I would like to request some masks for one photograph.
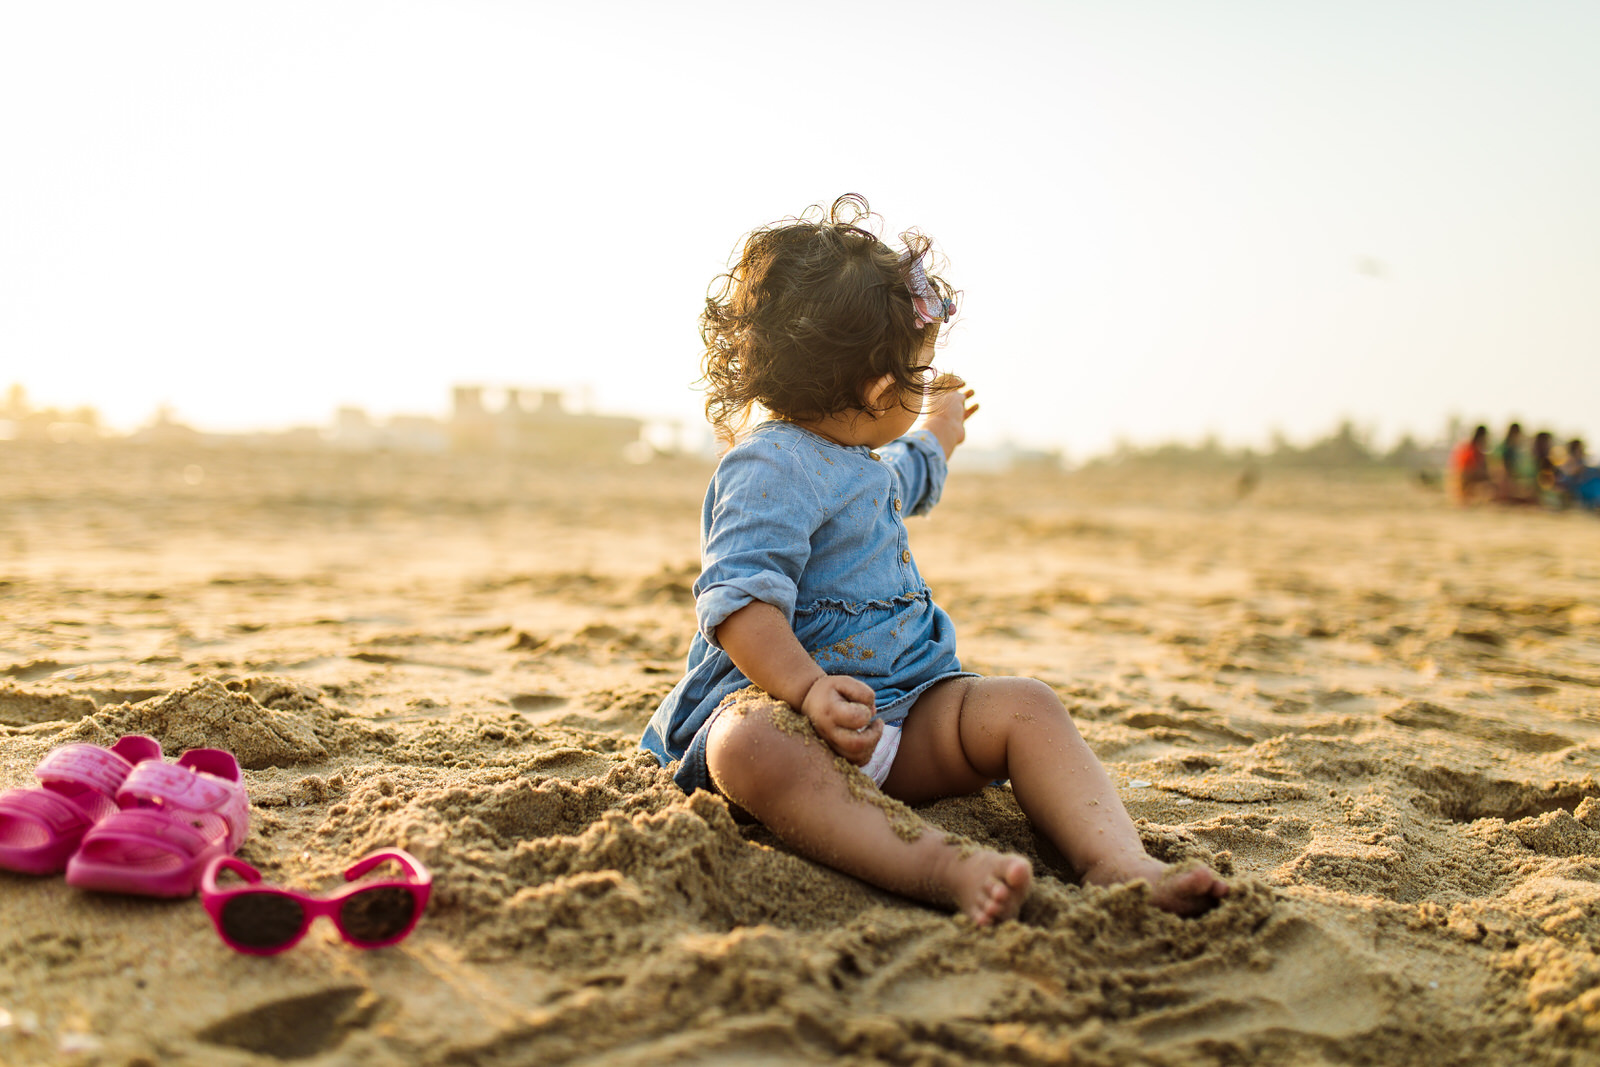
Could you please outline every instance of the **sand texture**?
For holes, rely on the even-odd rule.
[[[0,872],[0,1064],[312,1064],[1594,1064],[1600,1048],[1600,526],[1588,516],[1458,510],[1400,479],[1268,475],[1242,500],[1233,475],[956,475],[935,515],[910,523],[921,568],[955,621],[970,669],[1039,676],[1056,688],[1119,785],[1150,850],[1166,859],[1203,858],[1231,876],[1237,891],[1213,914],[1185,922],[1150,908],[1143,887],[1083,888],[1064,876],[1002,787],[920,809],[947,831],[1030,856],[1039,876],[1020,920],[984,930],[799,860],[709,795],[683,796],[635,741],[687,652],[703,464],[551,470],[501,459],[0,446],[0,787],[24,785],[51,746],[148,732],[174,757],[190,746],[229,747],[245,766],[254,824],[239,854],[272,879],[326,889],[366,850],[399,844],[434,868],[434,904],[409,942],[373,953],[348,948],[322,923],[295,951],[267,960],[236,955],[218,940],[198,903],[83,893],[62,883]]]

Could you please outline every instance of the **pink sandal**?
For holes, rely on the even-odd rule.
[[[248,830],[249,802],[235,757],[222,749],[196,749],[185,753],[176,764],[143,762],[130,773],[116,796],[121,809],[86,833],[77,852],[68,863],[66,882],[78,888],[163,897],[192,896],[208,860],[235,852]]]
[[[0,795],[0,868],[32,875],[48,875],[62,871],[90,828],[119,811],[115,795],[138,764],[160,765],[162,752],[158,741],[144,735],[127,735],[108,748],[86,743],[69,744],[50,751],[34,770],[43,787],[9,789]]]

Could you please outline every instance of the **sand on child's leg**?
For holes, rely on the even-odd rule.
[[[1196,915],[1212,907],[1228,892],[1228,885],[1206,867],[1175,869],[1148,854],[1105,769],[1076,728],[1058,696],[1044,683],[1028,678],[958,678],[933,687],[918,701],[902,732],[899,757],[885,782],[886,791],[914,803],[941,796],[969,793],[998,778],[1009,778],[1019,807],[1087,883],[1101,885],[1147,880],[1155,905],[1179,915]]]
[[[1016,916],[1031,886],[1032,868],[1025,856],[986,849],[933,828],[908,807],[884,795],[861,771],[831,751],[799,712],[757,690],[747,690],[731,699],[714,722],[708,745],[708,764],[719,791],[759,820],[800,854],[887,890],[957,910],[981,927]]]

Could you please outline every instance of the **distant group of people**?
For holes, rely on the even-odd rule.
[[[1557,509],[1575,506],[1600,511],[1600,469],[1588,464],[1582,439],[1575,438],[1559,446],[1549,432],[1540,432],[1527,440],[1519,423],[1512,422],[1501,441],[1491,446],[1487,426],[1478,425],[1470,439],[1457,445],[1449,458],[1448,487],[1454,500],[1463,504],[1486,502],[1539,505]]]

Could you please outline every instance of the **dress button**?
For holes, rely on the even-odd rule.
[[[881,458],[877,452],[873,451],[869,451],[869,458],[875,461],[879,461]]]
[[[911,555],[907,549],[901,553],[901,559],[903,563],[910,563]]]
[[[901,501],[899,498],[895,498],[893,502],[893,507],[897,512],[901,510]]]

